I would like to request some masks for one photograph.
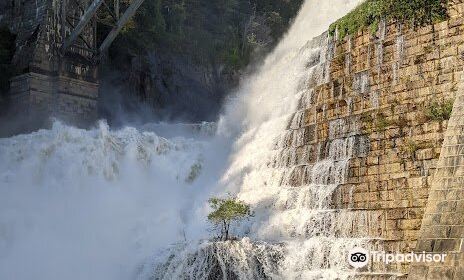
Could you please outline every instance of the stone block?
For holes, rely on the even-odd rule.
[[[454,276],[454,269],[450,267],[430,267],[429,270],[426,280],[452,280]]]

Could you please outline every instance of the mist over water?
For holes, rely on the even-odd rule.
[[[322,33],[327,30],[330,24],[351,10],[362,0],[344,0],[316,1],[308,0],[304,4],[288,33],[282,40],[273,52],[266,59],[258,72],[244,80],[242,86],[236,96],[225,108],[225,114],[220,118],[218,132],[228,134],[231,130],[240,136],[234,146],[236,151],[231,155],[232,163],[225,176],[225,180],[240,169],[247,165],[257,166],[249,161],[258,160],[262,164],[266,162],[259,157],[264,155],[268,156],[276,140],[285,130],[294,114],[298,109],[299,102],[304,96],[306,88],[312,85],[324,83],[328,77],[328,65],[325,64],[330,52],[327,35]],[[315,36],[320,36],[313,40]]]
[[[141,132],[129,127],[118,131],[110,131],[104,122],[94,130],[81,130],[55,123],[51,130],[42,130],[36,133],[0,140],[0,235],[0,279],[132,279],[136,265],[156,248],[184,239],[186,234],[183,229],[196,213],[188,210],[198,208],[196,201],[203,201],[202,194],[210,192],[205,186],[211,186],[206,169],[209,165],[205,142],[181,138],[166,140],[151,132]],[[201,166],[204,179],[202,184],[195,182],[200,180],[192,170],[192,166]]]
[[[288,171],[283,164],[289,141],[297,143],[300,136],[286,133],[288,124],[298,126],[302,119],[294,116],[301,101],[312,94],[305,89],[328,79],[326,64],[330,49],[326,35],[306,43],[327,29],[329,24],[362,1],[336,0],[324,1],[308,0],[303,6],[290,31],[254,75],[244,79],[241,87],[225,105],[216,130],[209,124],[191,127],[149,124],[136,129],[129,127],[113,131],[103,122],[93,129],[81,130],[56,122],[52,129],[0,140],[0,279],[180,279],[205,279],[212,266],[211,259],[225,260],[232,268],[219,268],[241,279],[260,279],[264,275],[291,279],[320,277],[320,269],[327,275],[339,276],[333,267],[339,267],[340,252],[325,248],[358,244],[360,240],[342,239],[330,241],[336,237],[329,231],[344,231],[339,221],[352,218],[344,213],[327,213],[330,194],[343,181],[346,164],[353,155],[356,139],[348,137],[330,144],[330,157],[318,161],[317,166],[304,172],[311,181],[297,191],[290,188]],[[229,193],[236,194],[255,209],[256,217],[236,231],[250,236],[235,244],[202,242],[211,236],[206,218],[208,212],[207,201],[210,196]],[[327,256],[316,255],[315,250],[327,252]],[[323,261],[328,258],[334,259],[329,266]],[[334,136],[341,133],[335,125]]]

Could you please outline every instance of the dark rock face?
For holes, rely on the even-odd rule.
[[[189,58],[159,53],[154,53],[149,56],[148,72],[141,71],[140,74],[145,75],[144,79],[139,80],[142,84],[144,81],[147,86],[144,93],[148,98],[154,94],[154,96],[151,102],[155,107],[162,108],[165,116],[174,117],[193,121],[198,120],[213,120],[219,111],[219,106],[226,91],[233,87],[237,82],[239,75],[235,72],[226,73],[221,66],[211,65],[197,65],[187,59]]]
[[[101,92],[102,100],[109,98],[114,98],[114,91],[119,92],[120,103],[117,110],[122,110],[125,114],[129,114],[135,110],[140,112],[142,106],[144,111],[149,118],[190,122],[207,121],[215,121],[226,93],[234,89],[238,84],[242,71],[229,69],[223,65],[217,65],[213,63],[201,64],[194,62],[189,56],[155,51],[145,56],[137,56],[132,58],[127,68],[117,72],[111,71],[109,75],[102,79],[103,92]],[[102,115],[111,120],[116,114],[112,102],[102,101],[101,106]]]
[[[112,96],[101,97],[115,100],[114,91],[119,92],[117,99],[121,102],[114,111],[114,102],[102,102],[101,113],[112,122],[117,114],[122,111],[127,114],[142,110],[152,118],[166,120],[187,121],[216,120],[225,95],[233,90],[238,84],[240,77],[249,70],[250,66],[258,64],[262,57],[272,49],[287,29],[300,7],[302,0],[286,1],[277,0],[227,1],[219,3],[207,0],[155,0],[150,2],[146,2],[134,20],[132,27],[118,37],[110,50],[103,80],[104,86]]]
[[[237,83],[240,76],[238,72],[225,72],[223,67],[211,65],[205,66],[196,64],[184,57],[163,53],[152,53],[145,57],[133,57],[127,70],[104,77],[102,83],[100,110],[103,115],[117,124],[117,117],[123,115],[137,114],[140,121],[147,121],[151,119],[166,120],[175,120],[187,122],[208,121],[214,121],[219,112],[225,93],[231,90]]]

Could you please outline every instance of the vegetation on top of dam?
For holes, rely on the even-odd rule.
[[[342,39],[347,35],[354,34],[364,28],[369,28],[373,34],[377,31],[381,20],[391,21],[405,23],[413,27],[423,26],[448,19],[447,5],[450,0],[367,0],[345,16],[338,20],[330,26],[329,33],[333,36],[338,29],[338,38]]]

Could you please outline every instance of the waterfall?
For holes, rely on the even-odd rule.
[[[331,121],[329,125],[329,141],[313,145],[312,140],[315,136],[314,121],[308,112],[315,109],[314,88],[328,81],[328,61],[333,57],[333,43],[326,33],[316,37],[332,21],[355,5],[355,1],[307,1],[289,33],[261,67],[260,71],[243,84],[236,97],[226,108],[226,112],[219,122],[219,134],[230,135],[239,132],[232,149],[230,163],[220,182],[225,189],[237,194],[239,199],[251,205],[254,210],[254,217],[239,230],[248,237],[241,240],[221,242],[201,241],[197,244],[185,244],[172,247],[148,261],[140,274],[143,279],[346,279],[355,273],[346,262],[347,251],[354,247],[370,247],[369,230],[372,220],[366,212],[337,209],[333,204],[333,196],[339,187],[346,182],[350,158],[366,155],[369,142],[360,136],[359,118],[348,118]],[[363,76],[360,80],[360,90],[365,91],[365,80]],[[309,43],[304,41],[314,37]]]
[[[355,273],[346,263],[346,251],[356,246],[369,247],[372,241],[367,236],[374,220],[365,212],[337,208],[333,198],[346,181],[351,159],[365,155],[370,143],[359,135],[359,119],[349,117],[329,122],[328,141],[318,141],[317,120],[314,116],[317,95],[314,88],[329,81],[329,62],[334,52],[333,42],[325,32],[330,24],[356,6],[361,0],[307,0],[288,33],[252,76],[245,79],[226,105],[216,127],[210,124],[188,129],[189,133],[178,127],[179,135],[159,136],[170,129],[169,125],[150,125],[113,131],[103,123],[91,130],[82,130],[56,123],[52,129],[0,140],[0,278],[14,279],[252,279],[347,279]],[[255,216],[235,230],[243,239],[231,241],[210,241],[205,218],[209,210],[206,201],[212,195],[220,195],[230,192],[252,207]],[[366,91],[365,79],[360,77],[361,90]],[[200,131],[200,137],[191,131]],[[211,130],[218,130],[213,137]]]

